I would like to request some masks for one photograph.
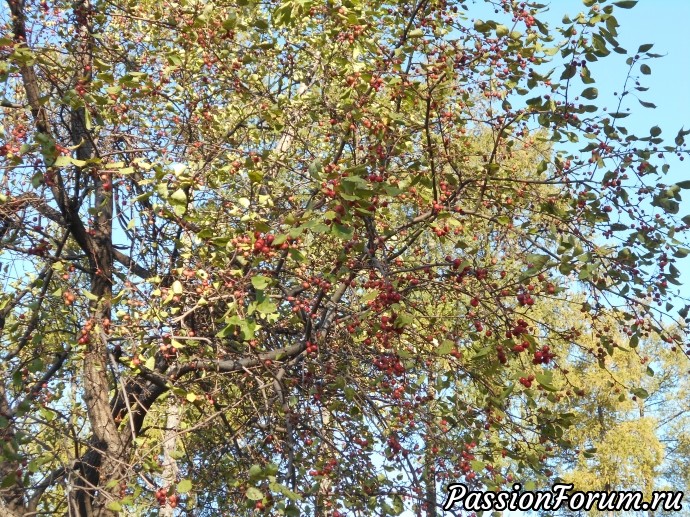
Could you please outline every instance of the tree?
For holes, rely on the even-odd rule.
[[[683,445],[687,440],[687,379],[683,372],[685,365],[678,361],[677,355],[659,340],[646,338],[642,340],[632,353],[622,353],[618,350],[606,358],[606,371],[579,356],[571,356],[570,364],[563,364],[563,369],[580,379],[590,388],[586,396],[575,409],[563,399],[555,403],[565,411],[574,409],[573,425],[565,432],[571,444],[558,459],[564,481],[575,484],[575,490],[639,490],[648,498],[653,490],[678,490],[686,486],[687,481],[679,472],[687,472],[687,458]],[[575,315],[571,315],[572,325],[585,335],[588,331],[579,324]],[[592,349],[598,347],[596,337],[591,334],[587,338]],[[621,334],[615,338],[616,347],[625,340]],[[609,510],[605,515],[614,515]]]
[[[4,441],[0,498],[9,516],[48,511],[80,516],[172,512],[180,505],[199,514],[392,515],[407,507],[434,516],[440,483],[461,477],[479,486],[500,487],[517,479],[550,478],[547,459],[567,444],[563,433],[573,418],[547,402],[562,393],[552,380],[573,346],[604,368],[620,331],[633,349],[643,334],[653,332],[681,357],[682,331],[665,332],[661,323],[676,302],[667,284],[676,283],[689,219],[677,217],[682,184],[663,184],[667,156],[685,156],[684,129],[665,147],[656,125],[646,136],[632,136],[622,124],[623,102],[611,112],[592,102],[598,95],[587,65],[617,50],[615,11],[634,2],[585,2],[587,10],[556,30],[539,20],[542,7],[522,2],[488,2],[496,20],[474,18],[470,3],[430,0],[396,3],[238,2],[60,1],[53,4],[8,0],[2,37],[4,64],[1,231],[3,257],[1,425]],[[545,316],[544,308],[561,300],[578,305],[582,321],[598,335],[600,350],[589,349],[571,327]],[[649,72],[650,44],[630,57],[624,100],[645,89],[632,80]],[[574,379],[570,398],[586,395],[587,386]]]

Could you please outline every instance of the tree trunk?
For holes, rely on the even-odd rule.
[[[68,230],[88,258],[91,276],[91,292],[95,300],[91,305],[90,317],[91,329],[84,353],[83,395],[92,432],[88,450],[68,476],[71,487],[69,504],[72,514],[82,517],[117,515],[107,508],[108,503],[119,497],[103,487],[108,482],[121,478],[125,446],[111,412],[109,392],[111,387],[107,374],[108,355],[107,344],[107,330],[110,318],[113,277],[112,228],[112,195],[97,175],[93,174],[95,197],[93,206],[98,208],[91,231],[87,232],[79,214],[79,208],[76,199],[72,199],[59,170],[53,168],[55,156],[45,155],[47,172],[52,175],[50,187]],[[75,41],[78,77],[77,87],[87,88],[91,78],[93,38],[89,24],[92,9],[88,0],[76,0],[73,7],[75,18]],[[21,75],[37,132],[44,138],[54,142],[53,132],[46,112],[41,103],[38,79],[32,64],[21,65]],[[97,156],[86,122],[86,113],[84,105],[71,109],[70,139],[79,160],[91,160]],[[27,47],[27,38],[25,5],[22,0],[7,0],[12,16],[15,45]],[[76,172],[84,181],[90,172],[87,166]]]
[[[180,407],[172,400],[167,410],[166,426],[164,440],[162,445],[163,453],[163,469],[162,476],[164,487],[168,488],[174,486],[177,481],[179,469],[174,455],[176,448],[176,442],[180,420]],[[170,501],[167,501],[165,506],[162,506],[159,511],[159,517],[173,517],[174,513],[174,507],[170,505]]]

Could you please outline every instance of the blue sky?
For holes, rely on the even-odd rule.
[[[633,9],[616,8],[614,14],[620,25],[618,29],[620,45],[628,51],[627,55],[613,53],[597,62],[588,64],[600,95],[595,102],[602,106],[608,106],[612,112],[618,101],[613,92],[621,92],[628,69],[625,60],[636,52],[640,45],[648,43],[655,44],[650,51],[664,56],[647,62],[652,70],[652,75],[638,75],[642,86],[650,88],[647,92],[636,92],[643,101],[653,102],[657,107],[653,109],[643,108],[632,95],[623,103],[623,109],[630,108],[632,115],[624,120],[631,133],[647,136],[649,127],[657,125],[663,130],[662,136],[672,142],[680,127],[690,128],[690,0],[640,0]],[[564,14],[574,15],[587,9],[580,0],[545,0],[541,3],[549,5],[549,13],[540,16],[553,27],[559,25]],[[667,183],[690,179],[690,158],[684,162],[673,161]],[[684,202],[686,209],[681,213],[690,213],[690,193],[687,194],[688,201]]]
[[[633,129],[642,132],[652,125],[659,125],[664,131],[664,135],[673,136],[681,126],[690,127],[690,3],[686,0],[640,0],[632,10],[616,9],[616,17],[619,22],[619,43],[630,52],[634,52],[643,43],[654,43],[652,51],[665,56],[649,62],[653,74],[643,77],[643,85],[650,88],[643,100],[654,102],[657,106],[655,110],[644,109],[632,99],[629,103],[634,114],[626,120]],[[603,96],[620,90],[627,70],[624,56],[613,54],[601,62],[592,64],[592,75],[596,78],[602,101],[610,97]],[[553,11],[576,9],[582,4],[576,0],[557,0],[550,3]],[[674,180],[690,179],[690,164],[687,160],[682,165],[671,169]]]
[[[602,60],[588,65],[599,91],[598,105],[609,106],[609,111],[614,111],[617,101],[614,92],[620,93],[628,70],[625,60],[637,51],[640,45],[648,43],[655,44],[650,51],[663,56],[646,62],[652,69],[652,75],[639,74],[641,85],[650,89],[639,94],[641,100],[655,103],[656,109],[643,108],[634,97],[629,96],[621,109],[630,108],[632,114],[624,122],[631,133],[646,136],[650,127],[657,125],[662,129],[662,135],[671,145],[680,127],[690,128],[690,0],[640,0],[633,9],[616,8],[614,13],[620,25],[618,29],[620,45],[628,51],[628,55],[612,53]],[[546,19],[560,22],[563,13],[575,14],[586,9],[580,0],[554,0],[542,2],[549,5],[551,13]],[[669,160],[671,166],[668,176],[662,181],[668,184],[690,179],[690,157],[681,162],[678,158]],[[690,268],[680,266],[682,286],[678,289],[683,298],[690,296]],[[679,216],[690,214],[690,191],[684,191]]]
[[[648,62],[652,69],[652,75],[641,76],[642,86],[649,87],[649,91],[640,94],[642,100],[654,102],[656,109],[644,109],[632,96],[626,103],[633,113],[625,122],[635,132],[647,134],[645,130],[654,125],[659,125],[664,131],[663,135],[672,138],[681,126],[690,127],[690,0],[640,0],[633,9],[615,8],[614,14],[620,24],[618,42],[628,51],[627,55],[613,53],[598,62],[588,64],[599,92],[598,104],[612,106],[616,100],[612,93],[621,91],[627,72],[626,58],[637,50],[641,44],[654,43],[651,51],[664,56]],[[541,2],[549,6],[549,12],[539,17],[553,26],[559,25],[564,14],[574,15],[587,9],[580,0],[545,0]],[[690,179],[690,163],[685,162],[681,168],[672,168],[673,180]],[[473,9],[484,11],[484,5],[470,6],[470,16],[474,16]]]
[[[612,52],[609,56],[588,65],[600,95],[594,102],[615,112],[619,99],[613,95],[622,91],[629,67],[625,62],[643,44],[654,44],[650,52],[663,56],[644,62],[651,67],[652,75],[642,75],[637,64],[635,72],[642,86],[650,89],[645,92],[634,92],[643,101],[655,103],[656,109],[644,108],[632,94],[626,97],[620,111],[630,108],[631,115],[622,122],[630,133],[646,137],[650,128],[655,125],[661,127],[665,145],[673,145],[673,140],[681,128],[690,129],[690,0],[639,0],[633,9],[615,8],[614,14],[620,25],[617,39],[620,45],[629,52],[625,55]],[[569,14],[571,18],[580,12],[589,10],[580,0],[544,0],[540,2],[549,6],[549,11],[539,17],[553,28],[560,25],[564,14]],[[667,176],[659,181],[669,184],[690,179],[690,156],[683,161],[671,156],[668,162],[671,167]],[[690,268],[686,262],[678,265],[682,283],[677,292],[683,298],[690,298]],[[690,191],[685,190],[678,217],[690,214]],[[615,0],[606,0],[605,5],[613,4]],[[480,11],[486,8],[476,4]],[[685,304],[678,303],[678,308]]]
[[[664,56],[648,62],[652,70],[652,75],[641,76],[642,86],[649,87],[649,91],[640,94],[640,99],[656,103],[657,109],[645,109],[633,98],[628,98],[627,105],[633,113],[626,121],[626,125],[635,133],[646,135],[650,126],[657,125],[663,129],[662,135],[672,141],[680,127],[690,128],[690,3],[686,0],[640,0],[633,9],[616,9],[615,15],[619,23],[619,43],[633,54],[641,44],[654,43],[653,52]],[[591,64],[592,74],[596,79],[600,95],[599,102],[614,101],[613,93],[621,91],[627,68],[625,60],[628,56],[613,53],[601,62]],[[672,161],[669,182],[690,179],[690,159],[684,162]],[[554,12],[575,9],[582,5],[578,0],[555,0],[549,4]],[[684,204],[683,214],[690,213],[690,192]]]

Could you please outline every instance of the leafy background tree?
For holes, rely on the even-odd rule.
[[[640,137],[624,128],[625,106],[601,106],[588,65],[618,50],[616,13],[634,2],[585,2],[583,13],[554,29],[541,21],[541,5],[491,1],[492,18],[472,16],[473,3],[426,0],[400,3],[236,2],[38,2],[10,0],[3,12],[4,102],[0,213],[3,259],[1,425],[4,440],[0,500],[9,516],[55,511],[79,516],[119,514],[354,515],[438,514],[443,484],[457,479],[494,490],[520,480],[539,487],[562,475],[585,482],[595,472],[620,485],[628,480],[612,465],[630,460],[630,475],[642,473],[648,490],[667,468],[669,480],[683,473],[685,408],[645,415],[643,408],[683,393],[683,319],[688,313],[668,286],[677,282],[689,221],[679,215],[683,183],[665,184],[666,156],[685,156],[684,129],[667,143],[656,126]],[[629,93],[645,90],[631,78],[650,73],[651,45],[629,58]],[[648,380],[639,367],[641,350],[662,376]],[[632,461],[629,451],[639,443],[653,444],[645,461]],[[602,394],[609,386],[624,396],[617,403]]]

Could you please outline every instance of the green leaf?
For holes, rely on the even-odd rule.
[[[549,256],[540,254],[528,254],[525,259],[528,264],[531,264],[531,269],[537,270],[542,268],[549,260]]]
[[[267,21],[263,19],[255,19],[252,24],[252,26],[262,31],[265,31],[269,26]]]
[[[365,293],[364,295],[360,297],[360,302],[363,303],[373,300],[378,296],[380,291],[376,289],[375,289]]]
[[[401,312],[398,316],[394,324],[395,328],[403,328],[408,325],[409,325],[414,321],[414,317],[410,314],[405,312]]]
[[[265,315],[273,313],[277,311],[277,307],[274,303],[269,300],[265,300],[256,306],[256,310],[260,313]]]
[[[685,248],[679,246],[674,253],[673,256],[677,258],[682,258],[690,254],[690,249]]]
[[[483,471],[486,466],[486,463],[478,460],[473,460],[469,462],[472,468],[475,472],[479,472]]]
[[[39,358],[36,358],[29,364],[27,368],[30,372],[35,373],[36,373],[42,370],[44,366],[44,362]]]
[[[654,103],[650,102],[643,101],[639,99],[638,99],[641,105],[647,108],[655,108],[657,107]]]
[[[246,492],[245,494],[248,499],[255,501],[263,499],[263,494],[260,490],[255,487],[249,487]]]
[[[614,2],[614,5],[621,8],[625,9],[629,9],[633,7],[637,4],[637,0],[622,0],[620,1]]]
[[[172,290],[174,294],[182,294],[184,289],[182,283],[178,280],[177,280],[173,282],[172,286]]]
[[[548,391],[558,391],[558,389],[552,385],[552,375],[548,374],[540,374],[535,374],[535,378],[539,384],[541,386]]]
[[[351,240],[354,233],[354,229],[350,227],[345,226],[341,224],[335,223],[332,228],[331,233],[337,237],[343,240]]]
[[[569,79],[575,76],[577,72],[577,67],[573,64],[568,64],[563,72],[560,77],[561,80],[565,79]]]
[[[640,45],[638,49],[638,53],[641,53],[649,51],[653,46],[653,44],[642,44],[644,45]]]
[[[12,472],[4,478],[0,484],[0,488],[7,488],[12,486],[16,484],[18,480],[16,474]]]
[[[453,351],[454,347],[454,346],[453,342],[449,340],[445,340],[436,348],[435,353],[435,354],[440,356],[449,354]]]
[[[68,156],[62,155],[57,157],[53,164],[53,166],[58,167],[65,167],[71,165],[72,165],[72,158]]]
[[[649,397],[649,393],[643,388],[635,388],[631,390],[631,391],[634,395],[640,398],[645,399]]]
[[[189,492],[192,488],[192,481],[188,479],[182,479],[177,485],[177,491],[182,494],[185,493]]]
[[[178,216],[184,215],[187,210],[187,196],[184,190],[180,188],[178,189],[170,195],[169,200],[170,203],[173,207],[173,209]]]
[[[490,25],[480,19],[476,19],[474,23],[474,29],[480,32],[484,33],[489,31],[490,29]]]
[[[493,351],[493,348],[488,346],[483,348],[476,352],[472,358],[473,360],[475,359],[479,359],[487,355]]]
[[[262,470],[261,466],[257,464],[253,464],[250,468],[248,472],[249,476],[253,478],[259,477],[262,473]]]
[[[500,24],[498,24],[495,29],[497,37],[502,37],[508,35],[510,31],[508,27],[504,25]]]
[[[591,100],[597,98],[598,94],[598,89],[594,87],[589,87],[584,90],[583,91],[581,95],[585,98]]]
[[[174,163],[171,168],[172,168],[174,175],[179,177],[187,168],[187,165],[183,163]]]
[[[258,290],[264,290],[271,283],[271,279],[265,276],[259,275],[255,275],[257,276],[252,277],[251,282],[254,288]]]
[[[106,506],[107,509],[113,511],[117,512],[121,512],[122,510],[122,505],[117,501],[110,501]]]
[[[99,300],[98,296],[95,295],[89,291],[85,289],[82,291],[85,297],[92,301],[97,301]]]
[[[32,176],[31,181],[31,183],[33,187],[37,189],[38,188],[44,183],[44,176],[41,172],[37,172]]]
[[[643,64],[640,66],[640,70],[642,74],[646,75],[650,75],[651,73],[651,69],[647,64]]]

